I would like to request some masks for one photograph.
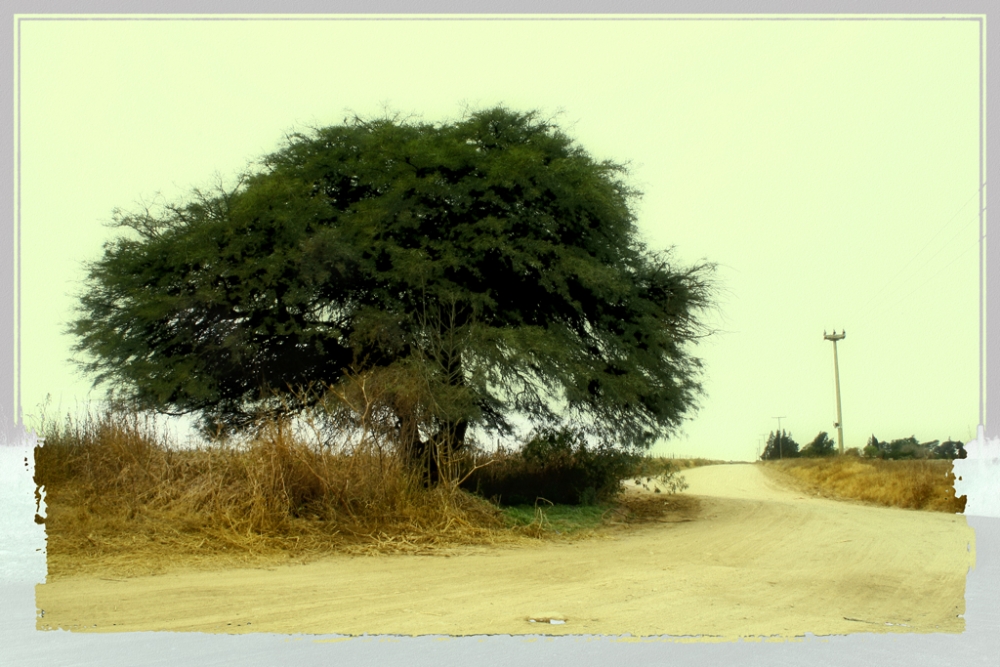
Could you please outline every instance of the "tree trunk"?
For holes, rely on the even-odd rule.
[[[412,436],[408,450],[410,460],[416,469],[421,471],[423,483],[427,487],[435,486],[443,481],[448,482],[451,477],[451,464],[455,454],[464,448],[468,423],[465,419],[454,423],[447,423],[426,441],[421,439],[417,433]]]

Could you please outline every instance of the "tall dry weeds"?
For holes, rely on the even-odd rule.
[[[48,512],[46,521],[50,573],[105,565],[125,573],[158,570],[171,559],[227,555],[242,562],[265,556],[309,557],[332,551],[413,551],[449,544],[491,542],[504,538],[498,509],[450,484],[427,489],[401,458],[377,438],[368,437],[352,442],[309,439],[309,428],[296,428],[290,423],[268,422],[248,438],[222,440],[192,448],[174,447],[151,419],[118,410],[41,426],[44,443],[36,449],[36,482],[44,491]]]

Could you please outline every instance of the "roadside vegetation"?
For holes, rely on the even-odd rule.
[[[40,425],[44,443],[35,449],[35,479],[45,503],[49,575],[102,571],[128,576],[184,567],[270,564],[307,561],[331,553],[447,553],[450,548],[469,545],[517,545],[535,540],[586,536],[603,527],[653,520],[691,505],[665,495],[639,499],[624,496],[621,481],[642,473],[659,480],[665,492],[682,484],[665,462],[611,450],[591,450],[571,435],[551,433],[531,440],[520,450],[470,453],[446,480],[431,486],[391,442],[371,436],[336,443],[309,430],[309,424],[267,423],[247,437],[207,440],[197,446],[179,447],[141,413],[120,410]],[[490,479],[495,496],[475,492],[474,482]],[[502,501],[511,488],[522,494]]]
[[[957,513],[964,512],[966,496],[955,497],[953,463],[949,460],[894,460],[846,455],[821,458],[788,458],[776,461],[764,461],[764,469],[775,477],[805,492],[830,498],[862,501],[890,507]]]
[[[667,468],[645,470],[643,453],[692,415],[702,392],[702,365],[690,346],[711,333],[702,316],[715,306],[714,264],[682,265],[670,250],[643,243],[634,210],[641,194],[629,184],[626,165],[593,158],[549,118],[496,106],[435,124],[392,114],[287,135],[282,145],[227,183],[132,211],[114,210],[110,224],[117,230],[99,259],[87,262],[75,318],[67,324],[82,371],[106,390],[111,414],[39,427],[47,442],[37,453],[37,482],[47,490],[50,564],[146,549],[164,559],[215,554],[312,556],[332,550],[411,551],[550,535],[560,505],[605,508],[602,517],[656,515],[646,508],[620,510],[622,479],[643,475],[658,490],[652,509],[674,490]],[[156,432],[145,413],[196,417],[205,444],[181,449]],[[537,430],[510,449],[486,450],[475,438],[510,439],[523,422]],[[505,508],[527,505],[538,519],[526,524]]]

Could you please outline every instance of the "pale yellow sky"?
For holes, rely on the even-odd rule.
[[[979,27],[975,21],[824,21],[646,20],[545,20],[41,20],[20,22],[19,97],[22,300],[22,406],[29,416],[48,393],[64,411],[87,398],[89,384],[68,361],[72,340],[63,335],[87,261],[99,257],[112,210],[162,195],[171,200],[276,148],[288,130],[340,122],[348,113],[377,114],[384,105],[434,121],[458,118],[466,104],[561,112],[560,124],[596,157],[631,163],[631,181],[646,193],[639,208],[640,227],[652,246],[676,246],[677,258],[686,263],[704,258],[720,263],[721,309],[712,319],[724,331],[695,348],[705,363],[707,396],[680,436],[657,447],[658,452],[747,460],[755,457],[761,436],[781,425],[803,445],[822,430],[835,434],[832,345],[822,339],[824,329],[847,329],[839,348],[846,447],[863,446],[868,436],[972,439],[978,420]]]

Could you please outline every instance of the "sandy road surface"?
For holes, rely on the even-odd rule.
[[[331,557],[311,564],[210,572],[180,572],[115,581],[72,576],[36,587],[36,602],[46,612],[37,627],[97,631],[169,630],[173,631],[371,634],[591,634],[759,636],[877,632],[962,632],[966,574],[974,562],[974,535],[963,516],[881,508],[809,498],[773,485],[756,465],[717,465],[685,471],[689,493],[701,497],[702,511],[694,522],[643,525],[592,540],[500,549],[471,548],[454,556]],[[529,616],[565,618],[562,624],[530,623]]]

